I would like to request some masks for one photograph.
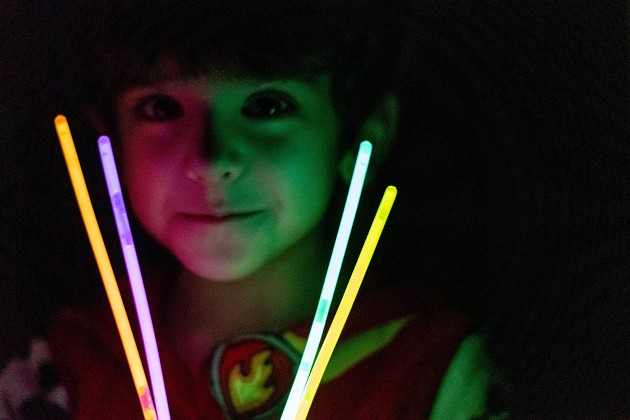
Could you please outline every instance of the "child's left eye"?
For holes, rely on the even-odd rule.
[[[284,117],[292,113],[296,110],[296,106],[292,100],[279,92],[266,92],[249,97],[241,110],[241,114],[247,117],[255,119],[272,119]]]
[[[183,107],[178,101],[171,97],[162,95],[152,95],[142,100],[135,108],[135,113],[141,118],[150,121],[167,121],[176,119],[182,117],[184,113]]]

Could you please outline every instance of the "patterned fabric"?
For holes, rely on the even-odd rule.
[[[0,420],[67,419],[69,410],[66,390],[60,383],[50,363],[51,358],[48,346],[43,339],[38,338],[31,341],[28,358],[24,359],[12,359],[0,373]]]

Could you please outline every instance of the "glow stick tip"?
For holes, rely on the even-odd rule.
[[[364,153],[369,152],[372,150],[373,146],[371,142],[367,140],[361,141],[359,151]]]
[[[98,138],[98,143],[100,144],[104,144],[111,141],[110,140],[109,137],[105,135],[103,135]]]
[[[67,119],[64,115],[59,114],[55,117],[54,122],[55,127],[59,136],[60,136],[60,140],[65,139],[63,140],[67,140],[70,135],[70,131]]]

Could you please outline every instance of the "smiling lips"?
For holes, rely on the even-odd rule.
[[[249,212],[226,213],[214,214],[201,214],[187,213],[182,215],[185,219],[206,223],[216,224],[225,222],[241,220],[242,219],[259,214],[261,211],[253,211]]]

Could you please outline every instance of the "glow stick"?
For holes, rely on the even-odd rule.
[[[94,212],[66,117],[59,114],[54,120],[64,157],[82,217],[106,292],[116,323],[143,412],[144,418],[148,420],[157,418],[147,381],[138,351],[115,277]]]
[[[372,257],[396,196],[397,192],[395,187],[389,186],[386,190],[380,204],[346,289],[321,348],[307,382],[301,403],[295,419],[300,420],[305,419],[322,378],[326,367],[347,319]]]
[[[156,409],[160,419],[165,420],[170,420],[170,416],[157,344],[137,255],[130,227],[110,140],[107,136],[102,136],[97,140],[104,173],[113,210],[120,241],[132,290],[148,364],[149,372]]]
[[[304,352],[301,359],[296,376],[289,394],[288,399],[282,414],[281,420],[293,419],[298,409],[304,388],[314,362],[315,357],[325,326],[328,313],[341,268],[358,205],[366,174],[372,150],[372,144],[368,141],[363,141],[360,145],[356,162],[351,180],[347,199],[343,211],[339,229],[333,249],[313,323],[308,336]]]

